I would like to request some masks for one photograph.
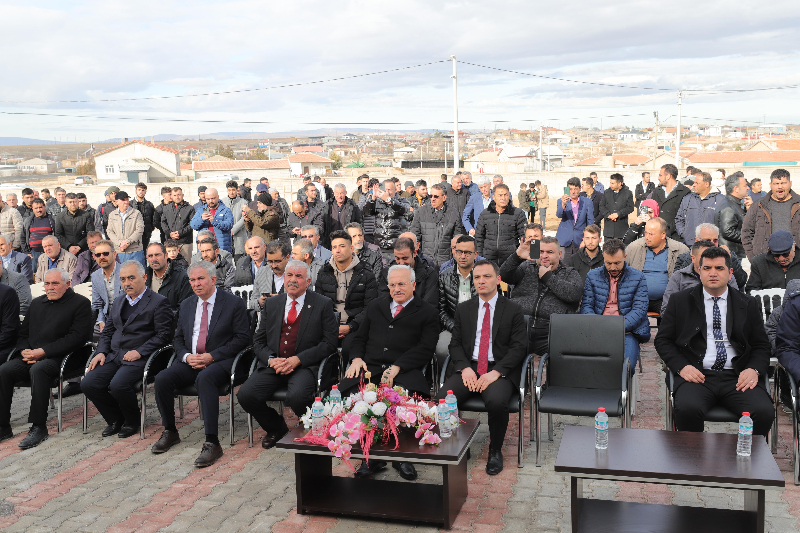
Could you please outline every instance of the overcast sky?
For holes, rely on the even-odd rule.
[[[310,0],[289,2],[230,1],[222,2],[158,0],[85,2],[0,0],[3,23],[0,111],[133,118],[129,120],[0,114],[0,136],[94,140],[170,133],[191,134],[225,131],[298,131],[321,127],[356,128],[352,123],[386,123],[369,127],[384,129],[453,128],[452,63],[444,62],[401,71],[331,82],[224,95],[133,101],[78,103],[39,103],[58,100],[94,100],[167,96],[259,88],[329,79],[446,60],[454,53],[460,61],[550,77],[672,90],[645,90],[563,82],[458,64],[458,103],[462,129],[587,125],[624,125],[653,126],[653,110],[673,125],[677,114],[676,89],[740,89],[800,85],[800,9],[796,0],[763,2],[720,0],[655,2],[651,1],[491,2],[482,1],[326,2]],[[728,123],[800,122],[800,88],[758,92],[717,94],[687,93],[683,108],[684,122],[716,122],[694,118],[722,119]],[[221,120],[225,123],[171,122],[166,119]],[[265,121],[273,124],[248,125],[242,121]]]

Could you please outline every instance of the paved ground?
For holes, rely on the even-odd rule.
[[[89,433],[81,433],[81,397],[65,400],[65,430],[57,436],[53,416],[50,439],[37,449],[21,452],[17,446],[27,428],[27,390],[16,392],[12,423],[19,436],[0,445],[0,529],[9,532],[179,532],[216,532],[273,531],[277,533],[433,531],[437,529],[408,524],[299,515],[295,511],[294,472],[292,454],[247,447],[246,422],[240,408],[236,406],[236,445],[229,447],[227,428],[219,429],[225,450],[224,458],[210,468],[199,470],[191,466],[203,442],[203,427],[194,401],[188,403],[184,420],[179,420],[182,442],[166,454],[155,456],[148,449],[161,433],[152,392],[148,400],[148,426],[145,440],[99,437],[104,423],[90,407]],[[592,420],[555,416],[554,441],[543,440],[541,468],[534,465],[534,447],[527,447],[525,467],[519,470],[515,465],[517,424],[510,429],[504,451],[507,467],[500,476],[490,477],[484,473],[488,435],[484,423],[471,451],[469,497],[454,526],[457,530],[477,532],[570,531],[568,479],[553,473],[553,465],[564,425],[591,425]],[[730,508],[742,508],[743,498],[741,492],[631,483],[591,482],[584,493],[590,497],[630,501]],[[796,532],[800,515],[800,489],[791,483],[790,420],[783,413],[777,459],[787,481],[786,491],[767,493],[767,532]],[[641,380],[641,398],[633,427],[663,429],[663,375],[651,343],[643,349],[644,373]],[[441,474],[433,467],[420,467],[420,481],[441,483]],[[735,427],[715,424],[713,431],[735,431]],[[227,421],[227,402],[221,404],[221,421]],[[335,468],[337,475],[349,475],[349,469],[341,465]],[[399,479],[391,468],[380,475]]]

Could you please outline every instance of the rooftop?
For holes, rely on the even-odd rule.
[[[161,145],[144,141],[138,140],[131,140],[113,147],[94,154],[95,157],[118,149],[135,143],[165,151],[170,153],[179,154],[178,150]]]

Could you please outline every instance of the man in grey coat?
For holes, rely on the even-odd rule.
[[[19,301],[19,315],[26,315],[32,299],[30,284],[24,275],[4,268],[3,262],[0,262],[0,283],[7,285],[13,288],[17,294]]]
[[[233,250],[234,262],[245,255],[245,243],[248,238],[248,234],[245,227],[245,220],[242,215],[242,208],[247,205],[246,201],[238,196],[239,191],[239,187],[236,181],[233,180],[226,182],[227,196],[220,201],[230,209],[233,215],[234,223],[231,232],[233,243]]]
[[[712,176],[708,173],[703,172],[695,175],[694,191],[683,198],[675,218],[675,228],[685,244],[690,247],[694,241],[696,227],[703,223],[715,224],[717,211],[721,210],[728,203],[724,195],[715,190],[713,192],[711,186]]]

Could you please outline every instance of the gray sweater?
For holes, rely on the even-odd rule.
[[[531,325],[544,325],[543,321],[548,323],[551,314],[569,314],[576,313],[583,293],[583,285],[580,273],[573,268],[561,264],[553,271],[548,272],[540,279],[538,273],[538,262],[523,260],[516,253],[512,253],[503,264],[500,270],[502,280],[514,286],[511,296],[511,300],[520,305],[524,314],[531,316]]]
[[[699,275],[695,272],[693,263],[688,264],[690,265],[675,271],[670,278],[662,299],[661,314],[664,314],[670,297],[677,292],[688,289],[700,284],[700,280]],[[731,276],[728,286],[738,291],[739,287],[735,277]]]

